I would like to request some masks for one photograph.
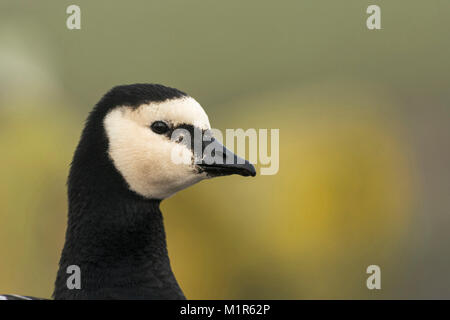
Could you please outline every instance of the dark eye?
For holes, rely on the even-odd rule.
[[[152,131],[158,134],[162,134],[166,133],[169,129],[169,127],[165,122],[161,121],[156,121],[152,123],[151,127]]]

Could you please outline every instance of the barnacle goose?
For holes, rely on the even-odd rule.
[[[245,176],[256,176],[254,165],[232,153],[212,137],[208,116],[198,102],[182,91],[157,84],[134,84],[113,87],[97,104],[89,115],[73,158],[68,179],[68,222],[65,243],[60,260],[53,297],[57,299],[186,299],[172,272],[169,260],[160,202],[181,190],[202,180],[213,177],[234,174]],[[72,265],[79,266],[81,273],[81,289],[69,289],[67,285],[67,268]],[[13,295],[2,295],[0,300],[37,299],[32,297]]]

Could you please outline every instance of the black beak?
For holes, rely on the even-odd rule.
[[[255,176],[256,172],[255,167],[248,161],[238,156],[229,150],[219,142],[213,138],[208,141],[203,141],[202,146],[202,155],[201,159],[197,164],[202,170],[212,176],[222,176],[236,174],[243,176]]]

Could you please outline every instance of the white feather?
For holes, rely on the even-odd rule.
[[[193,152],[185,146],[172,141],[167,136],[156,134],[149,127],[155,121],[165,121],[175,125],[180,124],[190,124],[203,129],[210,129],[208,117],[202,107],[192,97],[185,97],[180,99],[175,99],[159,103],[153,103],[142,105],[137,108],[132,108],[125,106],[114,109],[105,117],[104,125],[109,141],[109,155],[115,166],[122,175],[128,184],[130,189],[147,198],[164,199],[185,188],[206,178],[206,174],[198,174],[193,162]],[[185,160],[176,162],[172,158],[173,152],[177,154],[178,160]]]

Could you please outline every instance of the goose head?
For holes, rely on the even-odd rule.
[[[255,176],[256,172],[253,165],[227,149],[214,138],[208,117],[201,105],[192,97],[176,89],[154,84],[136,84],[115,87],[106,94],[93,110],[87,123],[83,140],[93,140],[92,127],[101,127],[106,157],[126,183],[126,187],[133,192],[148,199],[166,199],[177,192],[205,179],[234,174],[245,176]],[[94,155],[95,142],[85,142],[86,147],[81,143],[77,150],[84,158]]]

